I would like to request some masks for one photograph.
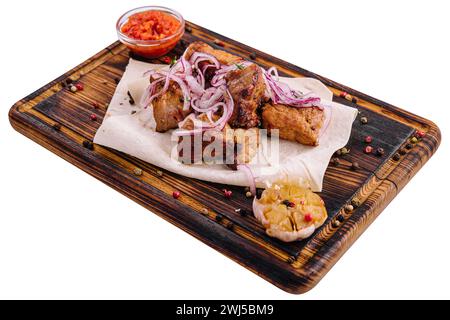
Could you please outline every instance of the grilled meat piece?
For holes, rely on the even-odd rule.
[[[265,86],[261,69],[256,64],[252,64],[244,68],[231,71],[225,76],[226,81],[234,102],[234,108],[233,113],[228,123],[234,128],[248,128],[257,127],[259,124],[259,118],[257,113],[257,109],[264,98]]]
[[[199,52],[206,53],[212,55],[222,64],[228,65],[238,63],[244,59],[237,56],[222,50],[218,50],[203,42],[198,41],[190,44],[186,50],[185,57],[188,61],[194,52]]]
[[[181,90],[175,82],[171,81],[168,90],[162,95],[155,98],[152,103],[153,107],[153,113],[156,124],[156,132],[165,132],[171,129],[178,128],[178,123],[183,120],[186,116],[192,112],[192,109],[184,111],[183,108],[183,95]],[[165,84],[161,83],[157,85],[155,92],[159,92]]]
[[[306,145],[315,146],[319,144],[319,134],[324,122],[325,117],[323,111],[317,108],[299,108],[282,105],[273,105],[269,103],[263,107],[262,116],[262,124],[264,128],[268,129],[269,133],[271,129],[279,129],[279,137],[286,140],[293,141]]]
[[[210,163],[222,163],[228,165],[231,169],[236,170],[239,164],[249,163],[257,153],[259,145],[259,128],[243,129],[233,129],[227,124],[222,131],[212,130],[208,130],[202,133],[185,137],[180,137],[178,143],[179,159],[182,163],[189,164],[201,162]],[[190,130],[194,129],[193,122],[190,118],[186,120],[181,129]],[[205,114],[201,114],[198,119],[205,122],[209,122]],[[190,155],[185,154],[183,150],[189,150]]]

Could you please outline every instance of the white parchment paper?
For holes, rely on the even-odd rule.
[[[110,103],[105,117],[94,138],[94,143],[118,150],[175,173],[192,178],[231,185],[248,186],[248,180],[244,172],[231,170],[224,165],[184,165],[171,158],[172,147],[171,132],[159,133],[152,130],[155,126],[152,112],[152,108],[143,109],[138,103],[143,92],[148,84],[148,79],[142,75],[146,70],[167,68],[167,65],[154,65],[131,59]],[[336,150],[346,145],[350,135],[352,124],[357,115],[356,109],[332,102],[332,94],[319,80],[308,78],[281,78],[282,81],[288,84],[293,88],[304,92],[312,91],[332,107],[331,120],[327,129],[321,138],[319,146],[311,147],[288,141],[280,140],[279,147],[279,160],[276,164],[269,160],[250,164],[258,186],[263,187],[265,183],[283,178],[307,180],[313,191],[321,191],[324,174],[331,157]],[[127,95],[129,89],[137,103],[131,106]]]

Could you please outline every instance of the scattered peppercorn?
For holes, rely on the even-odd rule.
[[[224,45],[224,42],[218,39],[215,39],[214,41],[214,45],[215,44],[219,46],[224,47],[225,43]]]
[[[360,120],[362,124],[367,124],[368,122],[368,118],[364,116],[360,118]]]
[[[243,217],[248,215],[249,214],[247,210],[243,209],[240,209],[238,213],[242,216],[243,216]]]
[[[203,208],[202,207],[201,212],[206,215],[207,213],[208,215],[208,209],[207,208]]]
[[[356,208],[360,206],[361,205],[361,201],[355,198],[354,200],[353,198],[351,202],[353,207]]]
[[[245,194],[246,197],[249,198],[253,197],[253,194],[249,191],[248,190]]]
[[[312,221],[312,215],[310,213],[306,213],[308,214],[305,214],[304,219],[307,223],[308,222]]]
[[[399,150],[400,155],[405,155],[407,152],[407,150],[403,148]]]
[[[416,133],[416,137],[419,138],[423,138],[425,136],[425,132],[423,131],[417,130]]]
[[[371,146],[366,146],[364,150],[365,153],[368,154],[372,153],[373,149]]]
[[[156,173],[159,177],[162,177],[163,176],[163,172],[161,170],[157,170]]]
[[[352,163],[351,168],[352,170],[356,171],[360,169],[360,167],[359,163],[355,161],[355,162]]]
[[[351,200],[351,203],[354,208],[359,207],[361,205],[361,201],[359,199],[355,198]]]
[[[234,223],[230,221],[226,224],[226,228],[230,230],[232,230],[234,226]]]
[[[255,60],[256,58],[256,53],[255,52],[251,52],[249,56],[251,58],[249,59]]]
[[[70,91],[74,93],[78,91],[79,90],[75,87],[77,86],[72,85],[71,84],[69,88],[70,90]]]
[[[179,191],[173,191],[172,195],[174,199],[178,199],[180,196],[181,195]]]
[[[232,191],[230,190],[225,189],[223,190],[225,198],[230,199],[232,196]]]
[[[377,147],[376,154],[378,156],[383,156],[385,153],[384,149],[380,147],[378,149]]]
[[[68,85],[73,83],[73,80],[70,78],[68,78],[65,80]]]
[[[216,221],[220,222],[221,221],[223,220],[223,216],[220,214],[216,214],[216,218],[215,216]]]
[[[192,33],[192,28],[190,26],[186,26],[185,29],[186,32],[191,33]]]
[[[410,140],[410,142],[414,144],[418,142],[418,139],[416,137],[412,137]]]
[[[409,143],[405,145],[405,148],[408,149],[408,150],[413,148],[413,145]]]
[[[344,98],[349,94],[347,92],[343,91],[338,95],[342,98]]]
[[[341,223],[340,222],[339,220],[335,220],[335,222],[334,220],[332,224],[333,226],[334,227],[339,227]]]
[[[61,85],[64,89],[66,87],[66,83],[67,82],[63,81],[62,80]]]
[[[350,204],[346,204],[344,208],[345,212],[349,213],[353,211],[354,209],[354,207]]]
[[[282,203],[283,204],[286,206],[289,206],[290,202],[289,200],[283,200]]]
[[[353,97],[351,95],[347,94],[345,97],[346,100],[351,101],[353,100]]]
[[[80,91],[84,90],[84,87],[82,83],[78,83],[74,85],[76,86],[74,87],[76,87],[78,91]]]
[[[399,161],[400,159],[401,158],[399,153],[395,153],[393,157],[394,162],[395,161]]]
[[[59,131],[60,131],[61,127],[62,126],[58,123],[54,123],[56,124],[52,124],[54,125],[52,126],[54,130]]]
[[[341,222],[342,223],[345,219],[343,215],[338,215],[337,217],[337,221]]]
[[[87,140],[84,140],[83,143],[82,143],[84,147],[90,150],[93,150],[94,148],[94,147],[93,143]]]
[[[345,147],[344,147],[340,149],[342,155],[346,155],[346,154],[350,153],[350,149],[349,149]]]
[[[371,143],[373,139],[372,136],[366,136],[364,140],[365,143]]]
[[[132,105],[136,104],[135,103],[135,101],[130,92],[131,91],[127,91],[127,94],[129,98],[129,103]]]
[[[99,107],[99,103],[95,101],[95,102],[92,103],[93,107],[96,109],[100,108]]]
[[[96,121],[97,119],[97,115],[93,114],[92,115],[91,113],[90,118],[92,121]]]
[[[340,165],[340,161],[338,157],[337,159],[336,157],[331,160],[332,165],[336,166],[336,167]]]
[[[161,58],[162,62],[167,63],[165,64],[170,64],[172,60],[169,56],[165,56]]]
[[[355,103],[355,105],[358,101],[359,100],[355,97],[352,97],[352,103]]]
[[[133,173],[137,176],[141,176],[143,173],[142,169],[136,167],[136,168],[133,169]]]

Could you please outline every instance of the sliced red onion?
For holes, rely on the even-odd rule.
[[[255,179],[253,173],[251,169],[248,165],[244,164],[237,165],[237,167],[238,171],[243,171],[246,175],[249,183],[250,191],[253,194],[251,195],[256,195],[256,186]]]

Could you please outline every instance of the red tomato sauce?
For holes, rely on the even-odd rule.
[[[180,26],[180,21],[171,15],[160,11],[155,11],[149,10],[131,15],[126,23],[121,27],[121,32],[127,35],[128,37],[139,40],[159,40],[170,36],[176,33]]]

